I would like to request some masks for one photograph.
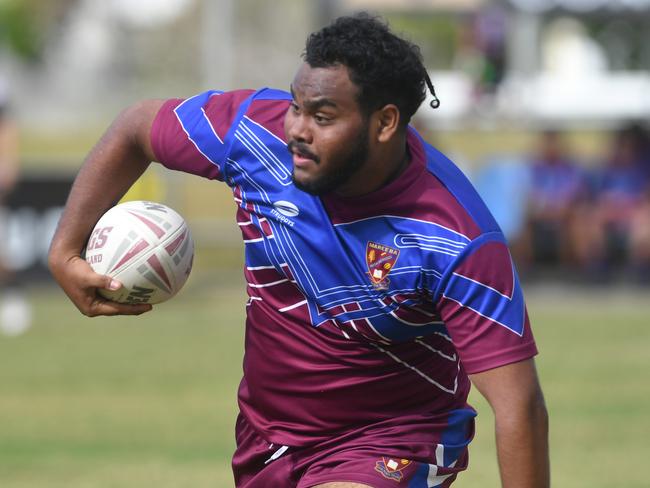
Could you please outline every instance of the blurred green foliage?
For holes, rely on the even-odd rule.
[[[619,18],[599,17],[582,19],[590,36],[600,45],[607,57],[608,63],[612,70],[619,71],[634,71],[650,69],[650,50],[648,46],[650,23],[650,16],[646,14],[636,16],[630,15]]]
[[[46,2],[38,0],[0,0],[0,49],[4,46],[21,58],[30,61],[39,61],[47,41],[47,32],[55,26],[69,8],[78,2],[74,0],[50,0]]]
[[[432,69],[450,69],[456,53],[459,31],[462,25],[456,14],[442,14],[438,12],[427,12],[405,11],[403,12],[392,12],[384,14],[395,32],[406,33],[406,37],[420,47],[426,66]]]

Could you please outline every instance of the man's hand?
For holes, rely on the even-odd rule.
[[[98,294],[98,289],[116,290],[123,286],[119,282],[107,276],[95,273],[85,260],[76,254],[75,256],[59,262],[55,257],[51,256],[50,261],[50,268],[54,277],[70,299],[81,312],[88,317],[122,315],[139,315],[151,310],[152,306],[148,304],[123,304],[107,300]]]
[[[68,296],[82,313],[90,317],[101,315],[137,315],[151,310],[151,305],[145,304],[132,305],[113,302],[98,295],[98,289],[118,289],[121,285],[108,277],[95,273],[79,254],[90,235],[95,224],[108,209],[115,205],[155,158],[150,139],[150,131],[157,112],[164,102],[160,100],[148,100],[136,104],[121,113],[89,154],[74,182],[67,203],[52,241],[49,254],[49,265],[53,276]]]

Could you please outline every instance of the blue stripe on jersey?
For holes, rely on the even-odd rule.
[[[223,142],[218,136],[205,115],[203,108],[211,97],[222,93],[222,92],[210,90],[197,95],[186,100],[182,103],[174,110],[182,127],[187,134],[189,139],[194,143],[199,151],[215,165],[221,168],[223,163],[226,152],[226,147]]]
[[[271,88],[262,88],[252,96],[256,100],[291,100],[292,98],[291,94],[285,91]]]
[[[210,98],[220,92],[209,91],[190,98],[177,107],[176,113],[189,138],[215,164],[219,164],[226,180],[241,187],[242,207],[253,205],[252,222],[262,231],[259,219],[264,216],[272,230],[273,238],[265,237],[258,242],[246,243],[247,265],[264,265],[264,257],[281,272],[280,264],[287,263],[297,284],[307,296],[312,325],[317,326],[333,317],[326,310],[336,306],[356,302],[360,309],[344,313],[340,321],[368,318],[379,333],[393,340],[404,340],[434,332],[444,332],[444,326],[433,317],[431,323],[414,326],[390,314],[398,307],[397,303],[384,302],[385,292],[374,290],[368,277],[369,270],[365,261],[366,245],[371,241],[399,249],[400,255],[389,277],[393,292],[406,293],[435,288],[440,281],[451,281],[450,297],[498,319],[504,319],[506,326],[517,331],[517,324],[499,313],[500,308],[486,306],[476,296],[479,290],[475,285],[471,287],[460,277],[441,274],[455,265],[473,244],[467,237],[431,223],[393,216],[382,216],[332,227],[321,225],[328,218],[319,199],[300,191],[291,185],[291,157],[283,141],[244,115],[254,100],[286,100],[291,98],[289,94],[281,90],[264,89],[252,94],[241,104],[229,130],[221,142],[202,109]],[[442,181],[466,207],[474,208],[474,215],[486,211],[485,222],[491,217],[463,175],[443,156],[425,144],[431,161]],[[300,218],[294,219],[295,233],[277,216],[276,203],[285,200],[299,208]],[[321,243],[338,242],[340,246],[328,247],[325,254]],[[421,266],[425,254],[427,267]]]
[[[394,283],[393,289],[407,291],[408,283],[412,283],[409,275],[416,274],[428,279],[420,286],[432,289],[431,285],[465,249],[471,242],[469,238],[435,223],[404,217],[388,215],[382,215],[357,221],[335,225],[338,240],[345,247],[348,254],[361,258],[358,262],[363,266],[361,274],[369,272],[364,259],[368,242],[374,242],[400,250],[400,254],[389,276],[389,280]]]
[[[513,288],[510,297],[486,285],[459,274],[452,272],[444,277],[441,283],[446,283],[441,293],[446,298],[454,301],[463,307],[467,308],[521,336],[523,335],[525,322],[525,304],[519,280],[513,264],[511,263],[511,271],[513,275]],[[487,242],[503,242],[504,238],[501,234],[491,233],[493,234],[484,235],[474,241],[459,258],[459,262]],[[450,267],[450,271],[457,269],[457,265]]]
[[[268,147],[264,141],[268,136],[268,131],[263,127],[259,125],[252,120],[247,118],[243,118],[238,129],[235,132],[235,138],[251,152],[274,178],[281,184],[285,186],[292,184],[292,167],[287,165],[276,156]]]
[[[471,440],[473,435],[473,427],[472,423],[473,419],[476,415],[475,411],[471,409],[458,409],[450,412],[448,419],[448,426],[443,432],[441,439],[441,445],[443,448],[443,459],[436,459],[438,465],[430,465],[425,463],[421,463],[408,484],[408,488],[434,488],[442,486],[452,474],[438,474],[438,466],[448,468],[461,457]]]
[[[465,209],[473,219],[480,229],[485,233],[489,232],[500,231],[498,224],[477,192],[462,171],[443,154],[429,144],[425,143],[423,145],[427,153],[428,167],[429,171],[435,175]]]
[[[238,111],[225,137],[221,140],[209,121],[204,111],[204,107],[212,96],[221,95],[222,91],[209,90],[186,100],[174,110],[184,130],[200,152],[214,164],[220,167],[225,179],[228,179],[226,160],[231,148],[236,130],[254,98],[258,92],[254,93],[240,104]]]
[[[423,325],[413,325],[407,324],[390,314],[398,307],[395,305],[392,306],[384,307],[376,311],[375,315],[371,315],[367,311],[363,311],[366,316],[370,315],[369,319],[374,329],[384,337],[397,342],[401,342],[432,334],[437,332],[448,336],[447,328],[440,320]],[[348,315],[352,317],[353,313]]]
[[[407,488],[429,488],[427,480],[429,473],[429,465],[425,463],[418,463],[420,464],[416,471],[410,480]]]
[[[472,421],[477,416],[474,410],[468,408],[466,409],[459,409],[451,411],[448,417],[448,426],[444,431],[442,435],[441,441],[444,446],[444,458],[443,463],[445,467],[450,467],[452,463],[458,460],[470,442],[473,435],[473,430]]]
[[[468,308],[519,335],[523,336],[525,317],[523,294],[516,274],[513,269],[515,284],[512,296],[508,297],[487,286],[460,275],[454,273],[449,281],[449,285],[445,292],[444,296],[458,303],[462,306]]]

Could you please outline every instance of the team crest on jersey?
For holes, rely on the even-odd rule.
[[[411,460],[402,459],[398,460],[382,457],[382,459],[376,462],[375,470],[381,474],[386,478],[391,479],[399,483],[402,479],[404,475],[403,470],[411,464]]]
[[[387,277],[390,272],[394,267],[400,252],[399,250],[380,244],[373,242],[368,242],[366,249],[366,261],[368,268],[368,273],[375,289],[384,290],[388,288],[389,281]]]

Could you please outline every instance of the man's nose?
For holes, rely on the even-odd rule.
[[[312,134],[307,117],[301,114],[297,114],[292,117],[290,121],[289,132],[290,139],[298,142],[302,142],[308,144],[312,143]]]

